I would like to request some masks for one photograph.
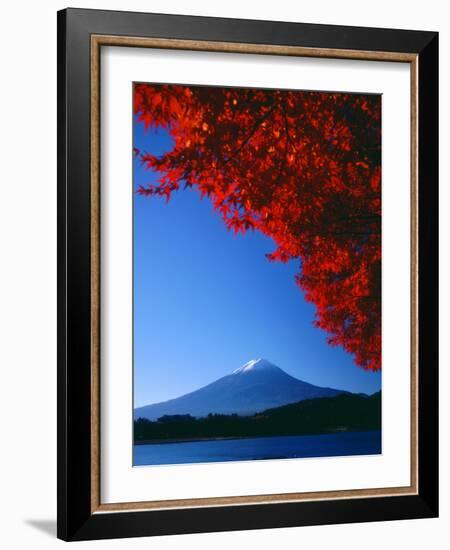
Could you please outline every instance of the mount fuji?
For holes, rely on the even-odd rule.
[[[264,359],[253,359],[231,373],[197,390],[167,401],[136,408],[134,412],[134,419],[143,418],[154,420],[165,415],[190,415],[196,417],[206,416],[210,413],[223,414],[235,414],[246,416],[268,409],[304,400],[325,397],[333,397],[337,395],[351,393],[341,390],[316,386],[293,377],[277,366]]]

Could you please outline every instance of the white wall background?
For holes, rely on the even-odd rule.
[[[0,255],[0,365],[2,376],[0,391],[1,450],[0,455],[0,539],[3,548],[53,548],[64,543],[55,539],[56,495],[56,10],[66,7],[66,3],[53,0],[38,3],[27,0],[2,5],[0,112]],[[200,0],[155,0],[151,2],[105,0],[93,2],[77,1],[76,7],[111,9],[353,25],[433,30],[440,31],[441,137],[441,384],[441,519],[196,535],[83,543],[83,547],[144,548],[151,544],[153,549],[164,550],[179,548],[202,550],[212,548],[294,548],[303,547],[368,550],[399,545],[413,550],[432,545],[435,549],[447,548],[450,532],[450,457],[449,400],[445,398],[450,381],[449,367],[450,355],[445,343],[450,328],[448,319],[450,266],[449,255],[450,216],[446,210],[450,205],[448,154],[450,143],[448,128],[450,84],[450,22],[444,2],[438,0],[399,2],[380,0],[374,2],[322,0],[318,2],[294,2],[287,0],[248,2],[232,0],[222,3]]]

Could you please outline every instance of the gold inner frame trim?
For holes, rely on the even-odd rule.
[[[90,136],[91,166],[90,170],[91,188],[91,384],[91,513],[119,512],[137,510],[156,510],[180,508],[191,508],[325,500],[411,495],[418,495],[418,55],[409,53],[353,50],[239,43],[132,37],[107,35],[91,35],[91,87],[90,91],[91,127]],[[410,67],[411,96],[411,193],[410,198],[411,217],[411,378],[411,420],[410,485],[402,487],[374,488],[346,490],[187,499],[112,503],[101,503],[100,394],[100,316],[101,300],[100,277],[100,218],[101,214],[100,137],[100,51],[102,46],[132,47],[234,53],[380,61],[408,63]]]

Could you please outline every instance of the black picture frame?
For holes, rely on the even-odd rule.
[[[438,113],[438,33],[429,32],[183,16],[77,9],[58,11],[58,519],[57,536],[64,540],[80,540],[267,528],[436,517],[438,513]],[[93,513],[91,503],[93,478],[91,452],[91,279],[91,163],[90,133],[91,129],[91,35],[125,36],[286,46],[372,52],[399,52],[417,55],[418,65],[418,305],[418,490],[416,495],[405,495],[258,504]]]

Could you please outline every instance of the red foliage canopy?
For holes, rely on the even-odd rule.
[[[292,259],[301,260],[296,282],[316,308],[315,325],[327,331],[330,345],[340,345],[354,356],[356,364],[366,369],[377,370],[381,368],[381,101],[379,96],[354,94],[164,85],[135,84],[133,110],[145,127],[165,127],[174,140],[173,149],[160,157],[137,151],[143,163],[160,174],[159,184],[139,188],[140,194],[165,196],[168,201],[173,192],[184,186],[197,188],[202,196],[209,196],[228,228],[236,232],[257,229],[273,239],[278,247],[267,258],[284,262]]]

